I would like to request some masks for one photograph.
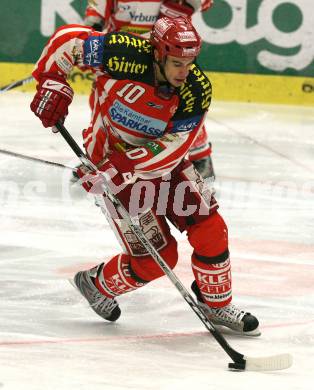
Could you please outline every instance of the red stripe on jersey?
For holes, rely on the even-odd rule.
[[[60,27],[53,35],[49,40],[47,45],[46,45],[42,54],[36,65],[36,67],[32,74],[35,79],[39,80],[41,73],[51,72],[55,72],[62,73],[65,77],[67,75],[57,64],[58,57],[57,50],[63,45],[75,38],[83,40],[87,38],[92,30],[91,28],[79,25],[73,25],[75,24],[64,27]],[[68,50],[67,54],[68,58],[71,58],[71,62],[74,63],[72,51],[75,46],[74,41],[72,50]],[[51,65],[47,69],[47,64],[51,61]],[[71,30],[75,29],[75,31]]]
[[[196,161],[202,159],[211,155],[211,149],[209,146],[204,150],[203,150],[200,152],[194,152],[193,149],[190,150],[188,158],[191,161]]]
[[[100,13],[98,13],[95,9],[88,7],[87,8],[85,13],[85,17],[95,17],[99,18],[104,19]]]
[[[169,155],[161,160],[157,162],[148,165],[144,167],[134,168],[136,169],[147,172],[153,170],[158,170],[158,168],[162,168],[163,167],[168,165],[166,164],[174,164],[180,160],[186,155],[198,132],[200,125],[198,127],[189,134],[187,140],[177,149]],[[139,164],[143,164],[144,162],[143,161]]]
[[[98,104],[94,111],[93,119],[92,123],[88,129],[83,131],[84,146],[89,156],[94,164],[98,164],[101,160],[102,161],[107,153],[108,143],[108,136],[106,128],[105,128],[101,119],[100,108]]]

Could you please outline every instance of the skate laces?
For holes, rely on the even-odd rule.
[[[236,305],[230,304],[225,307],[219,308],[211,308],[206,305],[207,307],[208,312],[214,317],[223,321],[230,323],[236,323],[240,324],[245,314],[248,314],[244,311],[239,309],[235,306]]]
[[[98,292],[95,292],[93,296],[94,301],[91,305],[94,309],[98,310],[101,312],[109,313],[110,314],[118,304],[115,300],[107,297]]]

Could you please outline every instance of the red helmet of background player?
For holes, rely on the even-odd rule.
[[[159,61],[163,61],[166,56],[170,55],[175,57],[188,58],[196,57],[199,53],[201,48],[201,39],[199,35],[189,19],[182,17],[173,18],[163,17],[156,22],[151,32],[150,41],[153,47],[156,48],[159,54]]]

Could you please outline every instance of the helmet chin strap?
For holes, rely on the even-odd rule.
[[[165,56],[162,61],[158,59],[155,56],[154,59],[154,63],[157,65],[161,75],[165,78],[166,82],[168,82],[170,84],[169,80],[168,80],[166,75],[165,72],[164,67],[166,63],[166,56]]]
[[[159,67],[160,71],[162,75],[166,80],[168,83],[169,81],[165,73],[165,68],[164,70],[166,62],[166,56],[165,58],[162,62],[160,61],[157,62],[157,64]]]
[[[155,66],[159,68],[155,70],[156,77],[156,81],[155,81],[157,89],[158,96],[159,96],[165,99],[170,99],[171,97],[175,92],[175,87],[171,84],[167,78],[164,70],[164,66],[166,61],[166,57],[163,61],[157,60],[155,57],[154,62]],[[161,73],[159,74],[166,80],[158,80],[157,76],[157,72]]]

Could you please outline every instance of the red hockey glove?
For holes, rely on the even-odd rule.
[[[85,190],[94,194],[101,194],[104,192],[102,188],[103,180],[103,178],[92,171],[88,170],[84,165],[80,165],[77,169],[76,173],[80,179],[80,183]]]
[[[35,115],[42,121],[44,127],[52,127],[60,120],[64,119],[68,113],[68,107],[72,101],[73,97],[73,91],[72,89],[62,76],[52,73],[46,73],[41,77],[37,87],[37,91],[30,106]]]
[[[121,165],[121,161],[119,158],[119,153],[114,151],[110,153],[109,159],[106,159],[103,163],[99,164],[98,170],[105,174],[105,179],[110,188],[113,193],[117,194],[129,184],[133,182],[132,177],[133,172],[130,172],[130,165]],[[94,172],[90,171],[86,168],[84,166],[80,166],[77,170],[77,175],[79,176],[81,184],[86,191],[95,194],[103,194],[102,186],[104,179],[101,175],[98,175]],[[111,161],[111,156],[114,161],[115,162]]]
[[[191,6],[184,2],[180,2],[175,0],[167,0],[161,4],[160,12],[159,14],[159,18],[164,17],[166,16],[170,18],[174,18],[180,16],[185,16],[189,18],[191,17],[194,11],[194,10]]]

